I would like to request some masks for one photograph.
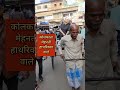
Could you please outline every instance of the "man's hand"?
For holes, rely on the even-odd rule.
[[[60,54],[61,58],[64,59],[65,58],[63,54]]]
[[[84,59],[85,57],[85,53],[83,51],[82,56]]]

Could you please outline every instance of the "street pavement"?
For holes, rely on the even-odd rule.
[[[18,90],[36,90],[34,89],[35,87],[35,72],[31,71],[30,73],[30,77],[22,82],[19,81]],[[7,90],[6,85],[4,83],[3,90]]]
[[[69,87],[65,73],[65,65],[62,59],[58,56],[56,56],[54,60],[54,64],[55,68],[53,71],[52,66],[51,59],[49,56],[43,63],[43,75],[44,81],[42,82],[38,82],[39,87],[38,90],[71,90],[71,88]],[[19,82],[19,90],[36,90],[34,89],[35,81],[35,73],[33,72],[31,72],[30,75],[29,79],[26,80],[22,82]],[[116,83],[115,83],[117,87],[116,86],[116,90],[120,90],[120,81],[116,81]],[[37,78],[36,76],[37,80],[38,78],[38,65],[36,65],[37,68],[36,71]],[[82,89],[80,90],[85,90],[84,86],[84,82],[82,85]],[[3,90],[7,90],[5,85],[4,84]],[[119,63],[120,66],[120,61]],[[120,56],[119,59],[120,60]]]
[[[46,60],[44,62],[43,67],[44,67],[43,71],[43,75],[44,81],[42,82],[38,82],[39,86],[38,90],[71,90],[71,88],[69,87],[65,73],[65,64],[62,59],[58,56],[54,58],[54,64],[55,68],[53,71],[52,67],[51,58],[50,57]],[[38,74],[38,69],[37,72]],[[80,89],[83,90],[85,89]]]

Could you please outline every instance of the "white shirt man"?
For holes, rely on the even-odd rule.
[[[66,65],[66,70],[68,82],[70,86],[71,86],[73,90],[79,90],[81,85],[82,76],[83,72],[83,60],[81,60],[82,58],[82,52],[84,52],[84,40],[81,35],[78,35],[79,31],[79,27],[75,24],[71,24],[70,31],[70,35],[66,35],[63,37],[61,39],[58,44],[58,48],[61,56],[65,61]],[[62,45],[64,45],[64,55],[62,52]]]

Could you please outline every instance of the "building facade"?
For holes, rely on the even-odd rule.
[[[75,18],[73,19],[77,19],[77,22],[79,18],[84,19],[84,17],[80,17],[83,16],[85,12],[83,11],[79,12],[79,5],[66,5],[66,2],[69,0],[55,0],[53,1],[44,3],[36,4],[35,7],[35,16],[37,17],[37,21],[38,23],[42,21],[48,21],[52,24],[59,24],[62,20],[63,18],[67,16],[71,18],[71,19]],[[78,2],[79,1],[80,3],[80,0],[75,0]],[[83,22],[82,19],[81,22]],[[77,16],[78,14],[79,16]],[[84,0],[81,0],[82,1]]]

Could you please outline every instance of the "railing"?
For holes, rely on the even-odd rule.
[[[120,80],[120,77],[105,77],[101,78],[86,78],[85,80],[86,82],[97,81],[116,81]]]
[[[82,59],[65,59],[65,61],[73,61],[82,60],[86,60],[84,58]]]

